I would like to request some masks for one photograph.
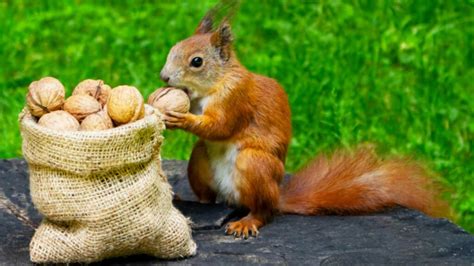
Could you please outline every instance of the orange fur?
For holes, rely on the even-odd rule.
[[[362,213],[376,211],[395,205],[401,205],[433,214],[439,210],[430,181],[418,165],[401,160],[380,161],[370,150],[362,149],[351,155],[339,151],[330,158],[320,156],[306,168],[295,175],[285,187],[278,187],[284,176],[284,164],[291,135],[290,110],[286,93],[275,80],[252,73],[240,64],[232,49],[230,26],[224,23],[212,33],[210,17],[206,16],[193,36],[175,45],[171,50],[161,76],[169,85],[190,90],[194,113],[166,112],[164,119],[168,128],[179,128],[194,134],[200,138],[193,150],[188,169],[190,185],[201,202],[212,202],[221,197],[230,204],[250,209],[250,214],[238,221],[229,224],[226,232],[238,236],[256,235],[258,228],[266,223],[275,211],[311,215],[327,213]],[[197,67],[189,63],[196,57],[202,58],[203,64]]]
[[[337,152],[330,158],[319,156],[305,168],[296,174],[282,189],[279,210],[284,213],[294,213],[308,215],[314,215],[327,213],[356,214],[378,211],[397,205],[413,208],[434,216],[447,215],[447,205],[438,199],[437,191],[431,178],[428,177],[422,167],[407,160],[397,159],[382,161],[369,149],[361,148],[353,154],[341,151]]]
[[[195,146],[193,150],[189,161],[188,168],[188,172],[189,180],[191,187],[201,203],[211,203],[215,202],[217,194],[211,189],[212,177],[211,169],[209,164],[209,160],[206,148],[203,141],[198,141]]]
[[[256,215],[251,213],[240,220],[235,222],[230,222],[226,227],[226,233],[228,234],[232,234],[238,237],[248,238],[249,234],[255,237],[258,235],[258,228],[262,227],[265,224],[262,222],[264,218],[256,216],[254,216]]]
[[[278,185],[284,174],[284,165],[278,158],[265,151],[247,148],[241,151],[237,158],[236,164],[237,188],[240,194],[240,200],[239,205],[249,208],[252,214],[260,216],[265,222],[269,219],[278,205],[279,199],[279,189]]]
[[[183,128],[201,138],[200,143],[205,140],[210,141],[226,142],[235,144],[239,150],[236,161],[234,182],[240,196],[240,202],[228,202],[235,205],[245,207],[250,210],[252,219],[245,219],[246,223],[251,223],[255,226],[235,224],[228,232],[233,234],[237,229],[250,230],[251,234],[255,234],[252,228],[258,228],[266,223],[278,206],[279,198],[279,184],[284,174],[284,162],[291,133],[290,112],[286,96],[280,86],[273,80],[250,73],[244,69],[240,69],[242,78],[238,83],[225,94],[217,91],[201,115],[187,122]],[[213,198],[218,191],[214,191],[211,184],[199,180],[208,180],[207,166],[207,156],[198,150],[203,149],[201,145],[197,145],[193,152],[189,165],[189,172],[190,184],[201,202]],[[248,232],[237,232],[236,235],[248,236]]]

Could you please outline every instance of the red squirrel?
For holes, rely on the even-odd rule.
[[[243,207],[249,210],[249,214],[241,219],[227,224],[226,233],[239,237],[257,236],[259,227],[264,226],[275,213],[290,213],[306,215],[313,215],[329,213],[356,214],[378,211],[390,206],[399,205],[420,210],[429,214],[436,214],[439,205],[434,190],[430,189],[431,182],[420,167],[407,161],[399,160],[381,161],[369,149],[360,149],[353,154],[338,151],[330,157],[319,156],[307,167],[296,173],[286,185],[280,186],[284,176],[285,159],[291,137],[290,107],[286,93],[276,80],[250,72],[238,60],[232,46],[233,39],[229,22],[223,21],[216,30],[212,28],[213,18],[208,14],[202,20],[192,36],[176,44],[170,51],[159,77],[169,85],[189,91],[192,104],[191,113],[166,112],[164,118],[167,128],[180,128],[199,137],[190,157],[188,169],[189,184],[201,203],[213,203],[219,198],[231,205]]]

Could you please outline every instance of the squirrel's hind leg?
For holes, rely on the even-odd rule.
[[[249,209],[251,213],[237,221],[229,223],[226,228],[226,234],[232,234],[237,237],[248,238],[249,235],[256,236],[259,228],[263,226],[272,216],[277,207],[279,200],[279,183],[283,177],[284,173],[284,165],[277,157],[267,152],[254,149],[242,149],[236,159],[236,164],[235,179],[239,197],[239,204]]]
[[[206,147],[203,140],[198,140],[193,149],[190,160],[188,166],[188,177],[191,187],[198,199],[200,203],[214,203],[217,195],[215,191],[212,189],[211,184],[213,181],[213,173],[210,167],[210,163]]]

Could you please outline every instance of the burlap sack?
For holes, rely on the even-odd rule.
[[[157,112],[139,121],[108,130],[91,132],[58,132],[37,125],[37,120],[24,110],[20,117],[21,132],[23,139],[23,154],[29,166],[31,196],[36,208],[44,215],[44,220],[36,231],[30,243],[30,256],[32,262],[91,262],[101,260],[105,258],[135,254],[146,254],[163,258],[175,258],[193,255],[196,251],[196,245],[192,238],[188,221],[172,204],[172,191],[161,169],[160,148],[163,139],[161,134],[164,126]]]

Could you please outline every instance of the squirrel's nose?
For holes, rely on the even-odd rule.
[[[161,72],[160,75],[161,80],[162,80],[167,83],[169,81],[170,77],[163,74],[165,73]]]

